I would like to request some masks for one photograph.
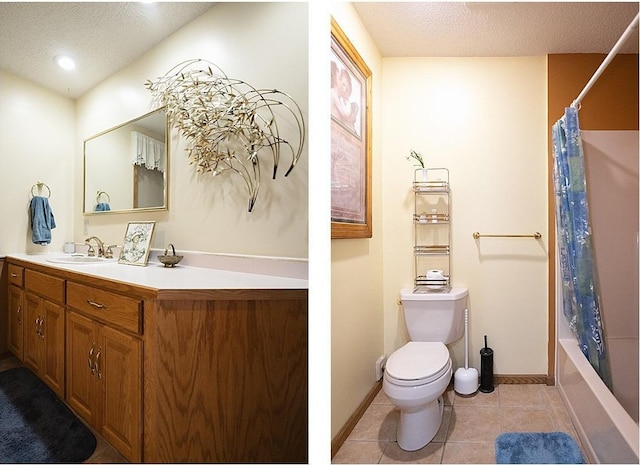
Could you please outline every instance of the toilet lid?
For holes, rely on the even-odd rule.
[[[410,342],[393,353],[389,358],[385,367],[385,374],[389,377],[391,382],[403,385],[415,385],[428,383],[442,376],[448,369],[451,365],[449,353],[446,345],[440,342]]]

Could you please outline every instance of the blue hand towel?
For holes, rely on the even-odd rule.
[[[109,203],[105,202],[100,202],[96,205],[95,210],[96,212],[105,211],[111,211]]]
[[[48,245],[51,241],[51,229],[56,227],[54,216],[47,197],[35,196],[31,199],[30,206],[30,216],[32,232],[32,243],[40,245]]]

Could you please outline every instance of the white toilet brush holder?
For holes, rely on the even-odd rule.
[[[465,339],[465,364],[464,368],[459,368],[455,371],[454,378],[454,389],[458,394],[465,395],[474,394],[478,389],[479,383],[478,379],[479,379],[478,371],[474,368],[468,368],[468,361],[469,350],[468,343],[468,309],[465,309],[464,335]]]

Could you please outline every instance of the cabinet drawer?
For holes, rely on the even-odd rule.
[[[104,323],[119,327],[135,333],[142,334],[141,318],[142,302],[141,300],[73,282],[67,282],[67,305],[84,313]]]
[[[65,281],[59,278],[31,270],[27,269],[25,272],[25,287],[27,291],[32,292],[53,301],[60,303],[64,303],[65,289]]]
[[[23,278],[24,268],[12,264],[8,264],[8,275],[9,283],[23,288]]]

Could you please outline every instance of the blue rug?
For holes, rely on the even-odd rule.
[[[92,433],[71,411],[58,397],[54,392],[27,368],[21,367],[0,372],[0,463],[79,463],[90,457],[96,446],[96,438]]]
[[[496,464],[584,464],[585,461],[575,440],[565,433],[559,432],[549,432],[547,433],[504,433],[498,436],[495,441],[496,459]]]

